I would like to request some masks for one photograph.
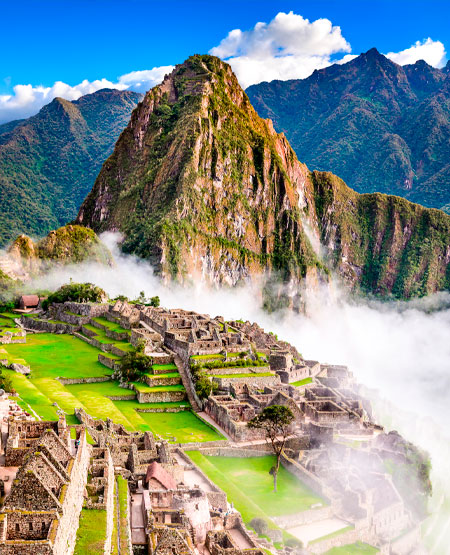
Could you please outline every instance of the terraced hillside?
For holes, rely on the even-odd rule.
[[[26,317],[25,325],[35,328],[45,326],[54,332],[32,333],[27,334],[26,343],[7,344],[0,350],[0,359],[7,364],[14,362],[31,367],[29,377],[5,368],[4,373],[10,377],[16,390],[20,396],[20,403],[42,419],[57,420],[57,411],[62,409],[68,416],[68,421],[75,421],[74,408],[82,408],[92,416],[104,419],[110,418],[115,422],[123,425],[129,430],[150,431],[173,442],[205,441],[223,438],[191,411],[176,364],[154,364],[145,379],[145,383],[134,382],[131,389],[120,387],[119,381],[113,378],[114,371],[123,356],[134,348],[129,341],[131,332],[118,324],[113,318],[109,320],[104,317],[93,318],[82,325],[81,332],[72,331],[76,326],[73,322],[83,317],[74,313],[60,313],[59,319],[40,320],[36,317]],[[14,313],[2,313],[0,317],[0,334],[17,331]]]

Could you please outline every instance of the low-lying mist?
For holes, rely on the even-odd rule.
[[[446,424],[450,414],[450,294],[442,293],[410,302],[377,302],[351,298],[341,291],[317,290],[304,292],[306,303],[306,315],[289,312],[267,314],[261,308],[261,296],[257,287],[246,286],[233,289],[214,289],[201,284],[190,287],[165,284],[155,276],[149,264],[133,256],[122,254],[117,246],[117,235],[109,233],[101,236],[115,257],[115,267],[110,267],[87,263],[61,268],[34,282],[32,286],[52,289],[72,279],[76,281],[89,281],[104,288],[111,297],[122,294],[134,299],[143,290],[147,296],[159,295],[163,306],[190,309],[214,316],[220,314],[228,318],[256,321],[265,328],[295,345],[305,358],[349,366],[359,382],[370,388],[369,395],[374,399],[376,411],[381,422],[390,429],[398,429],[408,439],[427,449],[432,457],[433,475],[440,494],[446,486],[446,468],[449,450],[450,434]]]

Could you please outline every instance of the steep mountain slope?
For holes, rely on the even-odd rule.
[[[105,89],[70,102],[57,97],[36,115],[28,119],[0,125],[0,247],[19,233],[42,235],[74,218],[82,201],[91,188],[104,160],[109,156],[119,135],[128,122],[132,111],[142,96],[138,93]]]
[[[343,65],[336,65],[314,72],[308,79],[263,83],[249,87],[246,92],[260,116],[272,118],[276,129],[285,133],[299,157],[312,169],[325,170],[338,174],[352,187],[360,192],[381,192],[399,195],[424,205],[439,208],[450,202],[450,76],[447,67],[442,70],[431,67],[423,61],[402,67],[389,60],[374,48]]]
[[[286,295],[295,295],[297,283],[306,276],[308,282],[327,281],[330,271],[336,269],[349,285],[384,295],[409,296],[448,287],[449,240],[450,218],[441,212],[424,208],[396,198],[379,195],[358,195],[332,174],[309,171],[297,158],[284,136],[275,132],[270,121],[261,119],[256,113],[228,65],[212,56],[193,56],[173,71],[162,84],[150,90],[136,110],[80,210],[77,223],[92,227],[95,231],[118,230],[124,234],[123,249],[150,259],[163,276],[181,279],[201,279],[233,285],[243,279],[252,278],[264,272],[266,279],[284,283]],[[320,242],[327,248],[323,254]]]

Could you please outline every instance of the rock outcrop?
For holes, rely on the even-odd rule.
[[[108,264],[112,263],[112,258],[110,252],[101,242],[93,230],[77,225],[67,225],[51,232],[44,238],[36,242],[25,235],[19,235],[11,245],[6,254],[0,258],[0,268],[9,278],[25,281],[56,266],[81,262],[87,260]]]

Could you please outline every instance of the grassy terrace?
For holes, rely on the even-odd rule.
[[[146,377],[150,379],[159,379],[163,378],[164,379],[175,378],[179,378],[180,376],[179,372],[167,372],[169,373],[159,374],[146,374]]]
[[[32,369],[32,378],[51,377],[77,378],[82,377],[97,377],[113,374],[110,370],[97,361],[99,350],[73,336],[65,334],[58,335],[47,333],[40,334],[28,334],[26,344],[9,344],[5,346],[11,359],[18,358],[26,360]]]
[[[97,317],[92,319],[92,320],[110,330],[115,332],[126,333],[131,336],[131,330],[128,330],[122,327],[117,323],[115,322],[111,322],[105,318],[101,317]]]
[[[261,373],[250,371],[246,373],[232,374],[216,374],[212,375],[212,377],[219,378],[231,378],[229,379],[238,378],[250,378],[267,377],[276,375],[272,372],[263,372]]]
[[[106,524],[107,514],[106,510],[82,509],[80,517],[79,526],[77,533],[74,555],[103,555],[104,551],[104,544],[106,537]]]
[[[90,324],[86,324],[82,326],[95,334],[95,339],[101,343],[107,344],[111,344],[123,351],[127,352],[133,349],[133,346],[127,341],[117,341],[106,336],[106,332],[105,331],[94,326]]]
[[[223,490],[241,513],[244,520],[247,524],[255,517],[261,517],[267,520],[273,517],[296,513],[309,509],[312,504],[321,503],[325,505],[325,501],[315,494],[299,480],[285,469],[280,467],[278,478],[278,493],[273,493],[273,480],[269,472],[276,459],[272,456],[244,458],[204,456],[200,451],[192,451],[187,453],[192,459],[205,473],[213,481]],[[276,526],[272,522],[272,527]]]
[[[308,377],[304,379],[296,382],[291,383],[290,385],[297,386],[303,386],[307,384],[312,383],[312,378],[310,377]]]
[[[197,360],[201,361],[204,360],[213,359],[224,360],[224,355],[218,354],[207,354],[205,355],[194,355],[190,357],[191,359],[192,360],[197,361]]]
[[[206,424],[201,420],[191,411],[185,411],[176,413],[140,413],[141,418],[147,423],[151,431],[172,442],[180,443],[214,441],[226,439],[224,437]]]
[[[152,366],[152,370],[157,374],[161,372],[162,372],[166,373],[168,370],[172,370],[178,372],[178,367],[174,364],[153,364]]]
[[[128,515],[128,506],[127,502],[128,492],[128,482],[119,474],[116,479],[116,485],[118,494],[119,512],[119,520],[118,524],[119,528],[119,544],[120,549],[118,550],[120,553],[129,555],[127,535]]]
[[[103,419],[110,418],[116,423],[124,425],[126,429],[143,431],[152,430],[159,434],[177,438],[176,441],[207,441],[213,439],[223,439],[219,435],[193,413],[185,410],[180,413],[168,413],[163,416],[158,413],[142,413],[138,411],[181,407],[190,409],[189,402],[159,403],[137,403],[134,391],[119,387],[119,383],[112,380],[96,383],[64,385],[55,378],[111,377],[112,371],[97,361],[99,350],[74,336],[63,334],[29,334],[25,344],[9,344],[4,346],[10,361],[21,361],[31,366],[31,374],[27,377],[9,370],[4,371],[11,377],[14,387],[22,398],[18,401],[25,409],[35,413],[44,420],[57,420],[58,406],[68,414],[68,420],[75,419],[73,412],[76,407],[82,408],[94,417]],[[146,391],[182,390],[184,386],[158,386],[151,388],[145,384],[137,384]],[[129,400],[114,401],[108,398],[115,396],[128,397]],[[128,348],[132,348],[128,342],[119,342]],[[119,359],[108,353],[109,358]]]

